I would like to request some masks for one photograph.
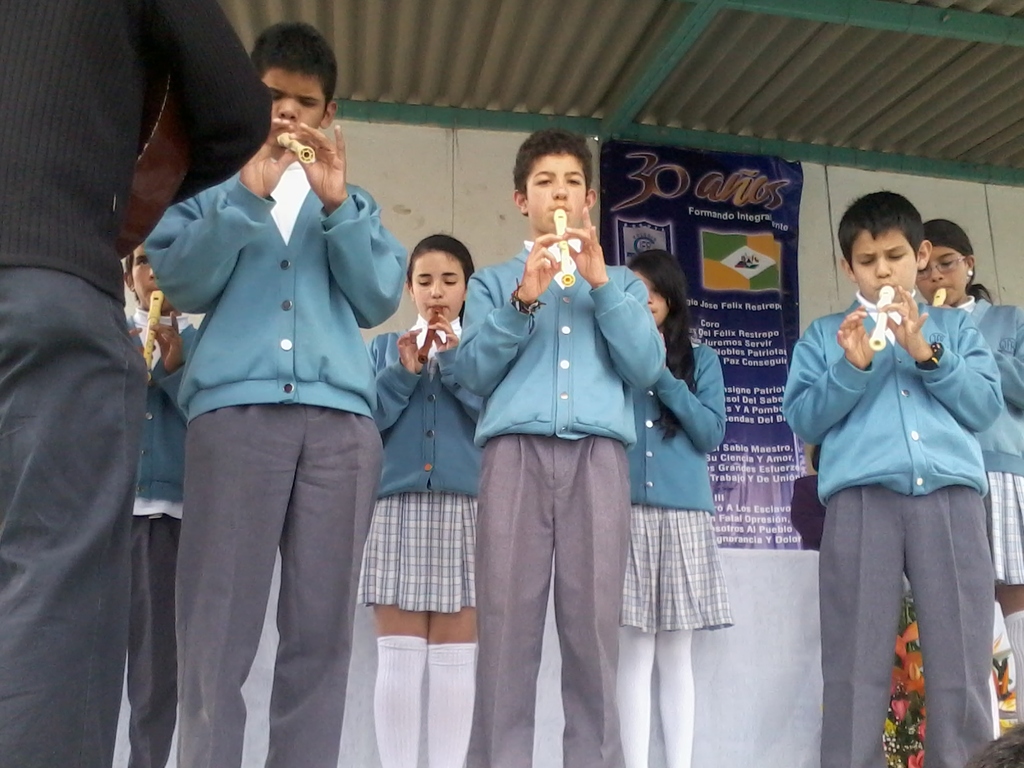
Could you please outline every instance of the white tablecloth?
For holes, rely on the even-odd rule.
[[[722,550],[736,625],[732,629],[698,634],[693,645],[697,703],[696,736],[693,765],[703,768],[731,768],[737,765],[753,765],[759,768],[817,768],[820,731],[821,683],[817,594],[817,553]],[[378,767],[372,715],[372,699],[376,665],[374,632],[369,609],[359,609],[339,766],[363,768]],[[244,692],[249,709],[243,766],[261,768],[266,757],[271,674],[276,644],[276,597],[271,597],[262,643]],[[555,768],[561,765],[561,715],[558,647],[550,610],[538,694],[535,768]],[[122,715],[114,766],[127,766],[127,727]],[[660,723],[655,717],[652,766],[663,766]],[[173,755],[168,768],[178,768]],[[423,748],[421,766],[427,765]]]

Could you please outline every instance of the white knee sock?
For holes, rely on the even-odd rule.
[[[1008,639],[1013,653],[1017,687],[1024,694],[1024,686],[1021,685],[1021,678],[1024,673],[1024,611],[1018,611],[1005,617],[1004,622]],[[1017,713],[1018,722],[1024,722],[1024,696],[1018,696]]]
[[[620,641],[617,680],[617,696],[621,738],[626,768],[648,768],[651,727],[651,689],[656,643],[656,634],[645,633],[634,627],[623,627],[620,631]]]
[[[429,768],[463,768],[466,759],[472,723],[475,692],[476,643],[430,645],[428,649],[429,679],[428,710],[428,746]]]
[[[382,768],[418,768],[423,676],[427,655],[427,643],[425,638],[408,636],[383,636],[378,639],[378,666],[374,700],[375,729]]]
[[[658,632],[656,654],[660,695],[660,707],[665,743],[667,768],[690,768],[693,748],[695,713],[695,696],[691,649],[693,632],[685,630]]]

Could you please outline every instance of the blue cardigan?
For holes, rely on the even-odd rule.
[[[708,471],[707,454],[717,448],[725,435],[726,423],[724,382],[718,355],[707,345],[694,345],[694,357],[696,392],[691,392],[685,381],[678,379],[666,368],[651,389],[634,391],[634,413],[638,441],[628,452],[632,503],[677,509],[715,511]],[[662,414],[658,403],[663,403],[677,418],[681,425],[672,438],[666,438],[658,420]]]
[[[1024,476],[1024,310],[1013,306],[994,306],[985,300],[979,300],[971,316],[993,351],[1000,374],[1002,391],[1006,407],[992,426],[978,435],[987,471],[1009,473]]]
[[[137,479],[136,495],[142,498],[180,503],[183,499],[186,423],[185,415],[176,404],[184,369],[180,368],[172,374],[167,373],[160,359],[153,368],[151,381],[147,389],[145,418],[143,428]],[[195,329],[190,326],[181,331],[184,359],[187,360],[197,335]]]
[[[930,314],[922,330],[926,339],[943,344],[945,352],[937,369],[923,372],[903,348],[891,343],[874,357],[869,369],[862,371],[848,362],[835,337],[847,311],[816,319],[795,346],[783,403],[783,413],[792,430],[807,443],[821,445],[818,491],[823,502],[839,490],[861,485],[880,485],[903,495],[925,495],[945,486],[964,485],[986,493],[987,483],[976,433],[987,429],[1002,411],[1003,401],[995,359],[977,327],[965,312],[920,305],[919,310]]]
[[[185,369],[179,398],[190,419],[220,407],[251,404],[294,403],[322,406],[369,416],[376,403],[373,374],[359,330],[384,322],[397,309],[404,285],[405,251],[381,223],[378,206],[365,191],[350,185],[348,199],[327,217],[318,198],[310,191],[300,210],[289,242],[285,244],[270,214],[274,201],[259,198],[235,178],[170,208],[147,242],[147,251],[162,290],[180,311],[205,314],[194,352]]]
[[[432,377],[425,367],[419,375],[411,373],[400,363],[397,345],[398,333],[387,333],[377,337],[369,344],[369,352],[376,375],[378,402],[373,414],[384,443],[383,469],[379,497],[405,492],[445,491],[477,496],[482,452],[473,439],[482,399],[458,385],[453,376],[454,349],[437,353],[438,370]]]
[[[456,378],[464,387],[486,399],[475,438],[478,445],[499,434],[524,434],[576,439],[589,435],[606,436],[630,445],[637,441],[632,416],[632,389],[650,387],[657,379],[665,363],[664,346],[647,305],[647,292],[642,282],[625,267],[608,267],[609,282],[594,290],[582,279],[564,291],[553,282],[540,299],[545,303],[532,318],[510,305],[510,297],[521,277],[528,253],[525,249],[511,260],[476,272],[469,281],[463,338],[456,351]]]

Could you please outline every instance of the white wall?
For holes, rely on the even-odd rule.
[[[516,150],[527,134],[342,122],[348,148],[351,181],[367,188],[383,207],[385,222],[409,248],[428,233],[448,232],[465,241],[479,267],[505,259],[520,248],[526,226],[512,202],[512,165]],[[852,288],[835,263],[840,254],[834,234],[844,208],[860,195],[883,188],[904,194],[916,204],[925,218],[946,217],[965,227],[976,249],[978,277],[1004,303],[1024,304],[1024,270],[1019,269],[1024,233],[1024,189],[805,164],[799,253],[801,320],[804,327],[817,316],[844,308],[852,298]],[[410,325],[415,316],[407,300],[395,317],[380,330],[393,330]],[[599,149],[594,142],[596,175]]]

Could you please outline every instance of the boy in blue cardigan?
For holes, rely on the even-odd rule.
[[[130,754],[128,768],[159,768],[167,764],[176,720],[177,694],[177,673],[175,631],[175,575],[182,510],[185,455],[186,419],[177,402],[184,364],[195,341],[196,332],[167,300],[163,301],[160,324],[156,328],[152,369],[147,394],[132,526],[130,623],[127,662],[127,693],[130,706],[129,734]],[[131,323],[141,351],[148,331],[150,302],[157,285],[145,251],[141,246],[125,259],[125,284],[136,296],[138,307]]]
[[[786,421],[804,441],[820,445],[819,495],[827,507],[820,557],[820,599],[824,701],[821,750],[821,768],[873,768],[884,764],[881,737],[889,699],[893,650],[905,570],[913,589],[927,666],[928,725],[925,746],[929,768],[959,768],[992,737],[989,683],[991,662],[993,583],[982,500],[987,483],[976,434],[996,420],[1003,404],[994,356],[966,313],[920,306],[914,294],[917,270],[928,263],[930,250],[919,213],[909,201],[895,193],[879,192],[857,199],[844,214],[837,233],[843,254],[842,269],[860,290],[850,311],[816,319],[795,347],[783,405]],[[887,345],[880,351],[873,350],[868,339],[879,316],[886,325]],[[882,286],[892,286],[896,297],[890,305],[875,306]]]
[[[623,267],[608,268],[588,215],[597,195],[591,187],[591,154],[584,138],[557,129],[533,133],[519,149],[514,172],[516,206],[528,220],[532,241],[513,259],[475,273],[469,283],[464,336],[457,349],[456,377],[463,386],[485,398],[475,438],[484,448],[478,504],[477,608],[479,641],[477,697],[469,759],[470,768],[528,768],[532,765],[534,712],[542,640],[554,559],[554,603],[562,654],[562,697],[566,723],[563,751],[565,768],[620,768],[622,760],[615,692],[618,651],[618,623],[629,530],[629,471],[624,448],[636,442],[631,389],[653,385],[665,365],[664,347],[647,306],[647,293],[639,279]],[[555,211],[566,211],[569,227],[564,236],[556,236]],[[557,245],[568,238],[570,253],[564,257]]]
[[[185,505],[177,580],[180,702],[180,765],[225,768],[240,766],[246,712],[241,691],[258,646],[277,553],[281,554],[281,584],[277,620],[280,636],[271,701],[268,768],[335,768],[338,757],[352,636],[356,578],[380,476],[382,444],[371,414],[376,402],[373,373],[359,331],[387,320],[401,299],[406,253],[381,223],[379,207],[365,191],[347,183],[344,146],[338,127],[332,144],[317,129],[332,125],[336,61],[325,39],[307,24],[279,24],[262,33],[251,56],[273,98],[271,132],[264,147],[235,178],[171,209],[149,240],[150,255],[163,289],[179,310],[205,313],[194,354],[186,366],[179,399],[190,419],[187,443]],[[314,163],[302,164],[276,140],[284,132],[316,151]]]

